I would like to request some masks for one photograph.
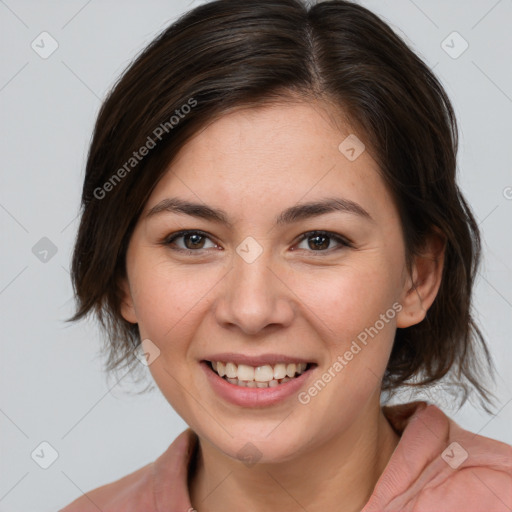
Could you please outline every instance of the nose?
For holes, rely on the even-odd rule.
[[[249,263],[237,254],[234,257],[233,266],[223,280],[215,309],[216,318],[218,323],[225,328],[231,328],[235,326],[244,333],[250,335],[256,335],[267,329],[290,326],[294,316],[294,294],[287,285],[281,267],[272,264],[271,259],[265,255],[269,251],[264,251],[256,260]]]

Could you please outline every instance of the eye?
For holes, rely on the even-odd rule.
[[[336,250],[345,247],[352,247],[351,243],[346,240],[337,234],[325,231],[312,231],[303,234],[300,239],[300,243],[306,241],[309,248],[314,252],[328,252],[328,250]],[[329,248],[330,242],[333,240],[341,247],[335,248]]]
[[[209,240],[211,241],[207,234],[201,231],[194,230],[196,231],[182,231],[172,234],[165,239],[163,243],[169,246],[174,250],[188,252],[186,253],[199,252],[204,249],[213,248],[205,246],[205,240]],[[180,239],[183,239],[184,246],[176,246],[176,240]],[[212,247],[218,247],[215,243]]]
[[[195,253],[199,253],[203,250],[220,247],[212,242],[210,237],[207,233],[197,230],[189,230],[174,233],[165,238],[162,243],[173,250],[190,254]],[[299,244],[307,240],[310,252],[329,252],[332,250],[338,250],[345,247],[352,247],[352,244],[341,236],[331,232],[323,231],[311,231],[301,235]],[[333,239],[338,245],[338,247],[329,247]],[[208,240],[213,244],[208,247],[204,242]],[[176,243],[182,238],[183,245]]]

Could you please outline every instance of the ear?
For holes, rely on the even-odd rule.
[[[138,322],[129,285],[127,278],[123,277],[119,282],[119,286],[122,297],[120,309],[121,314],[126,321],[136,324]]]
[[[437,228],[433,228],[433,231],[428,236],[420,253],[414,256],[412,271],[412,277],[409,273],[405,281],[400,303],[404,307],[397,316],[397,327],[402,328],[411,326],[419,323],[424,319],[438,292],[441,282],[443,270],[446,244],[446,238],[442,232]]]

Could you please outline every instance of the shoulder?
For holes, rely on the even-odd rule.
[[[96,512],[100,510],[104,512],[156,512],[161,501],[176,498],[181,488],[176,485],[178,481],[186,482],[186,471],[190,455],[194,446],[195,434],[189,428],[178,436],[158,459],[117,480],[87,492],[58,512]]]
[[[497,469],[474,466],[468,466],[454,471],[448,476],[442,479],[440,483],[432,482],[424,487],[412,501],[414,505],[412,511],[422,511],[451,512],[457,510],[463,510],[469,512],[504,512],[512,509],[512,473],[501,468]]]
[[[422,402],[403,405],[386,413],[389,420],[401,433],[401,439],[378,482],[364,512],[405,510],[413,512],[452,512],[457,509],[472,512],[500,512],[512,509],[512,446],[502,442],[473,433],[462,428],[434,405]]]
[[[154,463],[151,463],[117,480],[87,492],[59,511],[62,512],[96,512],[100,510],[103,512],[117,512],[121,510],[124,512],[134,512],[137,510],[153,511],[154,501],[152,495],[152,467]]]
[[[444,417],[448,425],[448,431],[443,443],[434,454],[434,458],[425,469],[425,475],[430,470],[429,481],[419,493],[415,510],[422,510],[430,508],[442,511],[464,510],[473,512],[499,512],[512,509],[512,447],[508,444],[463,429],[434,405],[430,405],[424,412],[424,417],[436,416],[438,418]]]

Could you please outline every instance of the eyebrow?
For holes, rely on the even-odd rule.
[[[333,212],[339,212],[356,215],[373,222],[374,220],[370,215],[362,206],[355,202],[344,198],[326,198],[322,200],[298,204],[288,208],[279,214],[275,220],[275,225],[280,225],[291,224],[295,222]],[[203,219],[232,227],[227,214],[224,210],[198,203],[191,202],[177,198],[166,198],[150,209],[145,216],[146,220],[162,213],[170,213],[183,214]]]

